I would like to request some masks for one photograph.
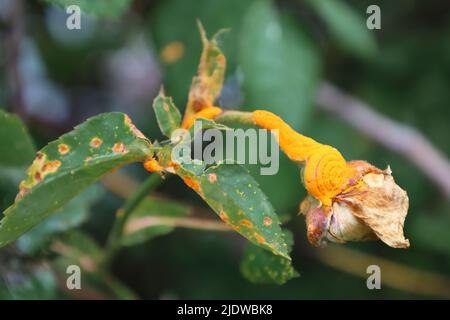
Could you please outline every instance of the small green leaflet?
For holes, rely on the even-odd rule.
[[[170,138],[173,131],[179,128],[181,123],[181,116],[180,112],[176,106],[175,106],[171,97],[167,97],[160,93],[155,99],[153,103],[153,107],[155,112],[158,124],[161,131],[166,137]]]

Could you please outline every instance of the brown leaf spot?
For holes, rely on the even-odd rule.
[[[227,223],[229,223],[229,217],[224,211],[220,211],[219,216],[221,219],[223,221]]]
[[[112,149],[114,153],[125,153],[126,151],[126,146],[122,143],[115,143]]]
[[[272,223],[272,219],[269,217],[264,217],[263,222],[264,226],[270,226]]]
[[[246,219],[243,220],[242,221],[241,219],[240,224],[245,226],[249,228],[252,228],[253,227],[253,223],[250,221]]]
[[[92,138],[90,142],[90,146],[94,148],[97,148],[101,146],[103,142],[103,140],[98,137],[93,137],[95,138]]]
[[[256,240],[259,244],[265,244],[266,242],[265,238],[259,234],[258,233],[254,233],[254,236]]]
[[[208,176],[208,178],[209,182],[213,183],[217,181],[217,175],[213,173],[209,173]]]
[[[58,151],[61,155],[65,155],[66,154],[70,151],[70,147],[66,144],[59,144],[58,147]]]
[[[53,173],[57,171],[57,170],[61,165],[61,161],[57,160],[52,160],[54,161],[50,161],[45,164],[44,165],[42,168],[42,174],[45,175],[49,173]]]
[[[133,123],[129,116],[127,115],[125,115],[125,120],[124,118],[125,124],[125,125],[129,127],[135,136],[142,139],[148,140],[146,136],[138,129],[136,127]]]
[[[40,172],[36,172],[34,176],[35,180],[38,182],[40,182],[42,180],[42,176]]]

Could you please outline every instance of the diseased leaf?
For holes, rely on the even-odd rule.
[[[283,284],[291,279],[299,276],[298,272],[293,267],[290,260],[286,259],[286,258],[274,255],[270,252],[252,244],[248,244],[246,249],[244,255],[240,268],[243,275],[246,279],[253,283],[262,284]],[[287,230],[283,230],[285,235],[286,242],[289,247],[289,252],[291,251],[293,243],[293,237],[291,232]]]
[[[189,208],[168,200],[152,198],[145,198],[131,214],[124,229],[124,234],[121,241],[122,245],[128,246],[131,245],[135,245],[149,240],[172,232],[175,228],[170,218],[179,217],[186,217],[189,213]]]
[[[372,32],[367,27],[364,18],[357,13],[351,6],[340,0],[308,0],[307,2],[317,13],[324,21],[328,28],[329,33],[331,34],[338,46],[350,53],[365,58],[373,56],[377,49],[376,42]]]
[[[48,2],[65,8],[71,5],[75,5],[79,6],[82,12],[89,15],[99,17],[105,17],[116,18],[123,14],[128,8],[132,0],[44,0]]]
[[[270,251],[277,255],[290,259],[288,253],[288,249],[284,239],[279,220],[272,206],[264,194],[259,188],[257,183],[242,166],[225,164],[220,164],[209,168],[201,175],[197,176],[187,174],[181,170],[177,172],[183,179],[186,184],[198,193],[219,216],[223,221],[229,225],[235,230],[253,243]]]
[[[14,240],[35,225],[39,223],[57,209],[61,207],[103,175],[118,167],[131,162],[143,161],[151,155],[151,143],[134,126],[127,115],[120,113],[109,113],[93,117],[39,151],[36,158],[28,169],[27,178],[21,182],[19,193],[14,204],[5,211],[0,227],[0,247],[5,245]]]
[[[161,131],[165,136],[170,138],[173,131],[179,128],[181,124],[181,115],[177,107],[175,106],[171,97],[167,97],[160,93],[155,99],[153,103],[153,107],[155,112],[158,124]]]
[[[213,106],[216,98],[219,96],[223,85],[226,63],[226,59],[217,44],[217,38],[220,33],[220,31],[209,41],[201,23],[199,23],[199,27],[203,44],[203,48],[198,69],[198,74],[193,78],[189,93],[188,102],[185,113],[185,118],[187,118],[193,114],[207,107]]]

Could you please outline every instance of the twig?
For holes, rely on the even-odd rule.
[[[378,257],[342,247],[343,246],[334,245],[323,249],[317,250],[317,257],[323,263],[335,269],[360,277],[367,279],[369,275],[365,272],[369,265],[376,265],[380,267],[381,273],[381,283],[392,288],[419,295],[427,295],[439,297],[450,298],[450,281],[447,277],[429,272],[419,270]]]
[[[365,103],[343,92],[330,83],[324,82],[321,87],[317,99],[318,106],[321,110],[335,114],[339,117],[384,146],[405,156],[412,162],[435,184],[436,184],[445,196],[450,199],[450,164],[448,160],[438,149],[419,132],[413,128],[387,118],[377,113]]]
[[[120,246],[120,239],[122,235],[125,224],[128,218],[132,212],[147,195],[158,186],[161,181],[161,177],[157,174],[152,174],[139,187],[137,191],[133,193],[131,197],[129,197],[122,209],[119,209],[109,238],[106,247],[105,259],[105,263],[108,264],[112,259],[116,251]]]
[[[23,4],[22,0],[16,0],[14,1],[10,1],[9,8],[9,13],[7,17],[7,29],[5,34],[6,68],[7,79],[10,95],[10,102],[13,107],[13,110],[24,118],[26,117],[26,109],[24,103],[23,90],[23,86],[20,69],[20,59],[24,25],[23,22]]]
[[[105,188],[109,190],[114,194],[123,199],[127,199],[131,197],[139,187],[138,182],[129,176],[125,174],[120,171],[115,171],[101,178],[101,182],[105,187]]]
[[[174,217],[152,216],[147,216],[149,217],[144,217],[130,220],[126,226],[123,234],[128,234],[133,233],[145,228],[156,225],[164,225],[176,227],[195,229],[215,231],[230,231],[232,230],[229,226],[222,222],[209,219],[198,218],[190,217]]]

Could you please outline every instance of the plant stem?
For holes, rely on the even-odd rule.
[[[130,215],[133,211],[149,193],[153,190],[159,185],[161,181],[161,177],[157,174],[152,174],[140,185],[138,190],[127,200],[122,208],[117,211],[117,215],[109,237],[108,241],[106,245],[105,260],[106,265],[109,265],[115,254],[120,246],[120,242],[126,222]]]
[[[218,116],[215,120],[217,122],[225,124],[231,124],[235,123],[247,125],[254,125],[252,113],[251,112],[235,111],[224,111],[223,113]]]

